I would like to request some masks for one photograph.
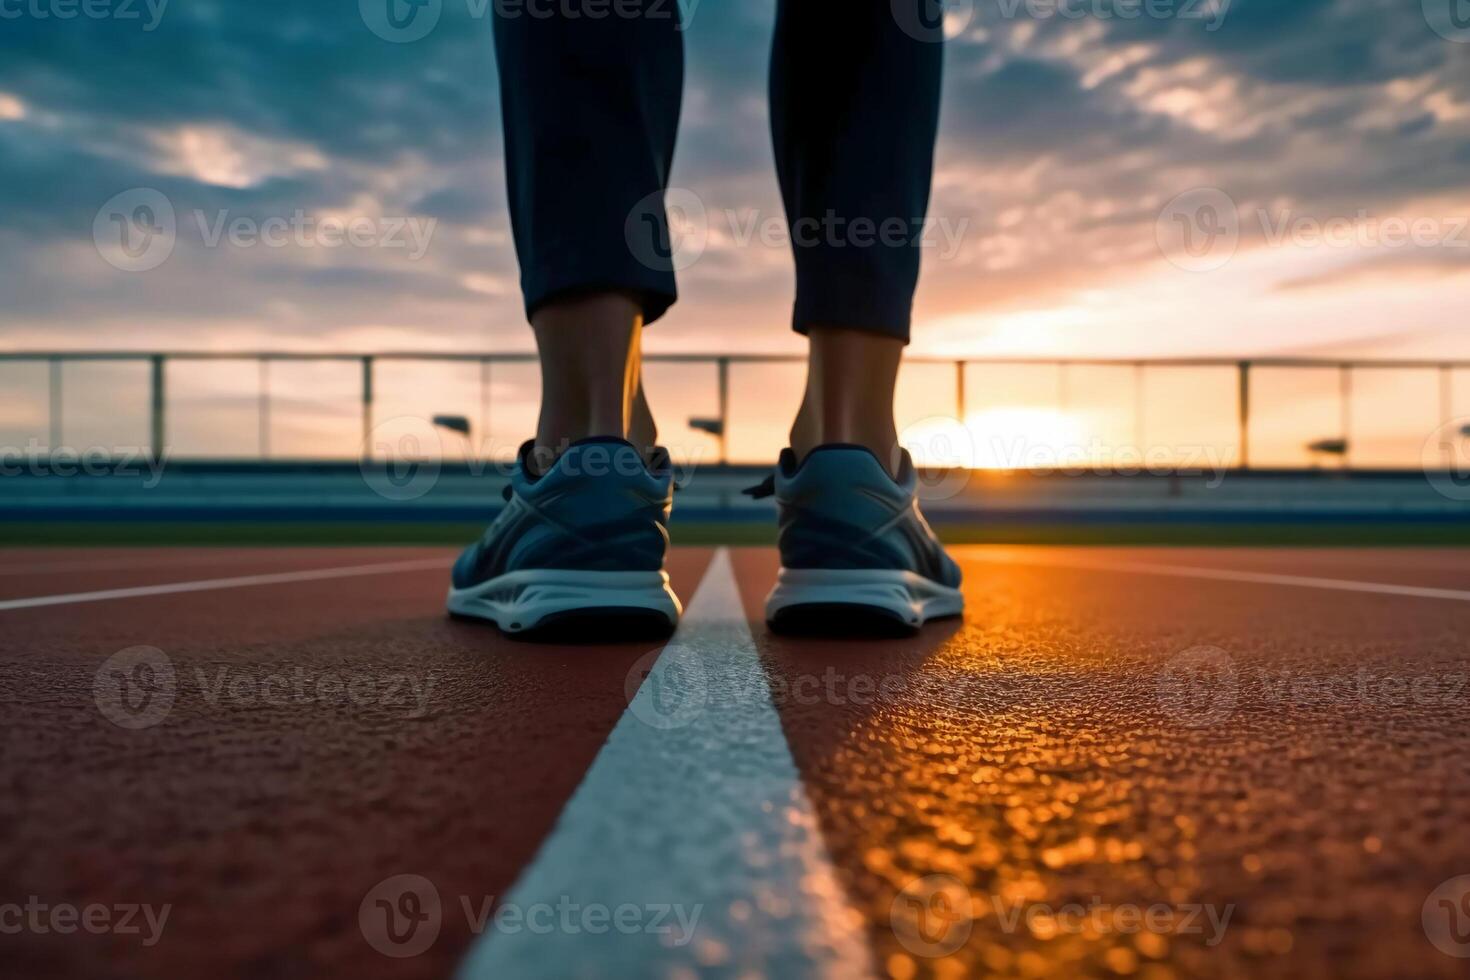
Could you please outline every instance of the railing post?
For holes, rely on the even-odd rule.
[[[1250,416],[1250,361],[1241,361],[1238,365],[1238,426],[1239,468],[1246,471],[1250,468],[1249,438]]]
[[[265,460],[270,458],[270,428],[271,424],[270,411],[270,360],[262,356],[258,362],[259,393],[258,398],[258,438],[260,457]]]
[[[371,438],[373,423],[373,368],[374,358],[368,354],[361,358],[362,377],[361,402],[362,445],[362,457],[364,461],[371,461],[373,457]]]
[[[492,363],[489,357],[482,357],[480,361],[480,437],[475,453],[476,459],[483,459],[487,450],[487,442],[490,429],[491,409],[491,377]]]
[[[1352,447],[1350,434],[1352,422],[1352,377],[1350,364],[1344,363],[1339,367],[1340,403],[1340,421],[1341,437],[1343,441],[1342,468],[1346,470],[1351,468],[1350,460]]]
[[[1136,362],[1134,368],[1134,435],[1136,447],[1141,456],[1146,456],[1146,412],[1145,365],[1141,362]]]
[[[1451,366],[1443,363],[1439,368],[1439,420],[1438,427],[1442,433],[1440,441],[1441,465],[1447,468],[1453,465],[1453,445],[1445,428],[1449,426],[1453,415],[1453,383]]]
[[[965,360],[955,360],[956,376],[956,420],[962,426],[966,425],[967,407],[966,378],[965,379],[966,364]]]
[[[63,432],[63,386],[62,363],[60,357],[51,357],[49,361],[48,391],[49,411],[48,421],[50,450],[54,453],[62,444]]]
[[[166,434],[165,403],[165,355],[155,354],[150,356],[151,365],[150,380],[150,457],[155,462],[162,461],[166,454],[165,442]]]
[[[718,415],[720,423],[718,440],[719,448],[719,464],[728,464],[729,391],[729,381],[730,361],[727,355],[717,358],[718,396]]]

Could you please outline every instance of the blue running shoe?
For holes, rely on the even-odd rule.
[[[452,615],[489,620],[510,634],[595,628],[614,622],[636,633],[673,631],[682,610],[664,569],[673,489],[672,470],[667,453],[660,449],[652,465],[646,465],[634,445],[617,438],[593,438],[572,444],[544,476],[533,477],[527,463],[532,443],[522,446],[505,495],[507,504],[482,537],[463,552],[454,567],[446,606]]]
[[[778,580],[766,603],[766,618],[773,629],[805,632],[852,631],[873,623],[911,632],[933,618],[958,615],[963,611],[960,570],[941,545],[920,512],[917,501],[917,475],[910,455],[904,450],[897,481],[868,448],[833,443],[814,449],[799,465],[792,450],[783,451],[773,479],[752,495],[774,494],[779,507],[779,545],[781,564]]]

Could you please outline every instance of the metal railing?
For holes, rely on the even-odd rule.
[[[72,362],[131,362],[148,364],[149,450],[155,460],[163,458],[167,435],[167,382],[169,365],[174,362],[255,362],[258,370],[261,458],[270,457],[271,365],[283,362],[345,362],[360,365],[360,403],[364,458],[370,458],[374,422],[375,368],[382,362],[439,362],[449,364],[478,363],[482,403],[487,405],[491,375],[496,364],[535,363],[535,353],[459,353],[387,351],[373,353],[265,351],[80,351],[0,352],[0,363],[37,362],[48,363],[48,424],[51,446],[60,446],[64,413],[63,367]],[[1333,359],[1302,357],[1221,358],[1197,357],[1143,359],[999,357],[964,358],[913,356],[905,364],[948,365],[955,370],[955,419],[967,417],[966,369],[972,366],[1048,366],[1056,369],[1059,409],[1067,410],[1069,370],[1082,367],[1132,367],[1135,424],[1141,429],[1144,415],[1144,380],[1147,370],[1163,368],[1212,368],[1233,370],[1236,374],[1238,466],[1249,469],[1253,372],[1263,368],[1331,370],[1338,372],[1342,427],[1341,454],[1346,462],[1348,432],[1352,415],[1353,375],[1358,371],[1418,369],[1437,372],[1440,423],[1452,418],[1453,371],[1470,369],[1470,360]],[[731,366],[804,363],[800,354],[645,354],[645,364],[713,365],[717,376],[718,415],[709,429],[718,442],[720,463],[728,461]]]

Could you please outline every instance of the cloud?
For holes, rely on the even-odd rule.
[[[392,44],[369,31],[353,3],[172,1],[152,30],[122,19],[5,20],[0,44],[0,338],[14,343],[43,334],[106,345],[110,340],[182,344],[249,328],[275,343],[346,344],[384,328],[415,332],[427,343],[527,343],[515,289],[518,273],[507,233],[492,25],[468,0],[445,0],[436,28],[416,43]],[[1192,187],[1221,187],[1244,210],[1264,208],[1328,216],[1454,199],[1470,163],[1470,59],[1428,28],[1416,5],[1377,0],[1214,0],[1222,19],[1118,16],[1127,0],[1088,0],[1083,17],[1035,13],[1046,5],[981,0],[971,26],[949,45],[934,215],[966,228],[957,256],[927,255],[921,309],[926,317],[979,316],[1011,304],[1065,304],[1077,290],[1120,290],[1164,264],[1153,227],[1163,204]],[[685,33],[688,81],[674,183],[694,189],[712,209],[780,215],[765,112],[766,72],[774,5],[700,3]],[[437,219],[432,246],[416,263],[383,249],[213,249],[182,228],[175,252],[161,268],[133,275],[107,267],[90,243],[96,210],[116,193],[139,186],[160,190],[180,212],[258,221],[296,214]],[[683,277],[686,301],[659,342],[709,348],[785,346],[792,273],[769,248],[717,247]],[[1270,289],[1237,302],[1269,304]]]

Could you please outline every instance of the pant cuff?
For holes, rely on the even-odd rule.
[[[658,320],[677,301],[677,289],[673,272],[649,268],[629,256],[627,262],[609,262],[610,256],[617,254],[615,250],[603,250],[595,257],[579,248],[551,249],[529,262],[521,281],[528,321],[547,302],[576,295],[601,292],[618,292],[635,296],[642,307],[645,326]]]
[[[896,338],[907,344],[910,339],[913,293],[913,285],[886,283],[877,277],[846,272],[825,272],[820,275],[799,275],[793,318],[793,330],[804,335],[814,326],[827,326],[861,331]]]

